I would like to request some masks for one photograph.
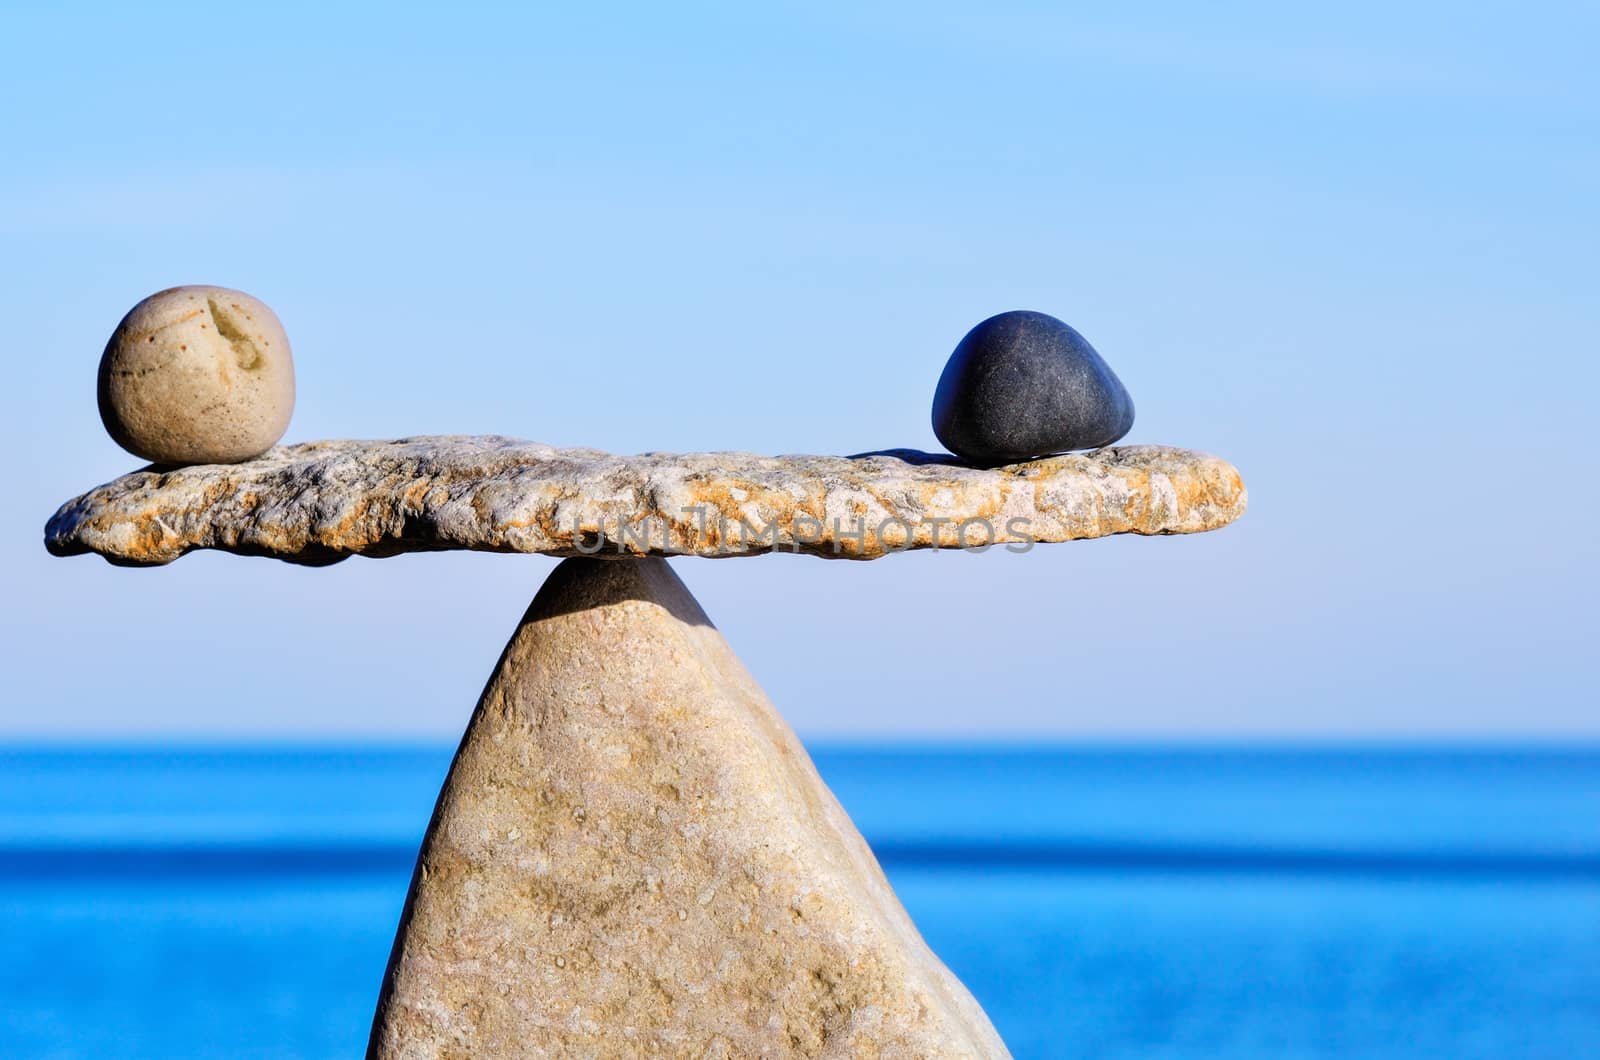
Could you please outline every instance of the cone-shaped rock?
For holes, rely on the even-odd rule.
[[[942,443],[967,462],[988,468],[1055,453],[1109,446],[1132,428],[1135,406],[1120,380],[1084,337],[1062,321],[1037,311],[1012,311],[988,318],[972,329],[955,348],[938,382],[932,410],[933,430]]]
[[[999,1057],[1007,1051],[972,997],[925,946],[862,839],[783,720],[663,560],[567,560],[551,575],[510,642],[470,722],[427,833],[376,1013],[369,1055],[381,1058],[610,1056],[735,1057]]]

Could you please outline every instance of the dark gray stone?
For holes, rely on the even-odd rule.
[[[1134,404],[1120,380],[1084,337],[1062,321],[1040,312],[1017,310],[990,317],[973,328],[954,350],[939,380],[932,409],[933,430],[941,442],[964,461],[979,466],[996,466],[1077,449],[1096,448],[1112,444],[1130,431],[1134,421]]]

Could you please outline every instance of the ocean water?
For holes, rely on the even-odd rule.
[[[1600,1057],[1600,750],[1158,748],[993,750],[819,748],[817,764],[870,841],[928,942],[978,997],[1017,1057]],[[14,749],[0,751],[0,1057],[358,1057],[417,845],[451,749]]]

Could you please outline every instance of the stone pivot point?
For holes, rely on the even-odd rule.
[[[998,1060],[1009,1054],[975,1000],[924,944],[860,834],[819,776],[799,741],[673,572],[658,558],[616,561],[574,558],[559,566],[536,596],[483,693],[444,786],[420,854],[375,1016],[368,1059],[569,1057],[802,1058],[901,1057],[907,1060]]]
[[[266,304],[243,292],[215,286],[184,286],[161,291],[139,302],[120,322],[105,348],[98,373],[98,399],[102,420],[111,437],[128,452],[157,464],[180,465],[240,462],[262,455],[281,438],[289,423],[295,399],[292,354],[282,325]]]
[[[936,436],[954,453],[975,466],[996,467],[1055,453],[1108,446],[1126,434],[1134,423],[1134,405],[1122,382],[1082,335],[1058,319],[1036,311],[1012,311],[988,318],[972,329],[957,346],[939,379],[931,416]]]

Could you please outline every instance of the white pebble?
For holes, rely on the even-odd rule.
[[[279,320],[264,303],[242,292],[214,286],[184,286],[161,291],[141,301],[123,318],[108,343],[100,364],[98,388],[101,417],[113,440],[133,454],[159,464],[233,463],[259,456],[279,440],[288,426],[294,403],[293,362],[288,340]]]

